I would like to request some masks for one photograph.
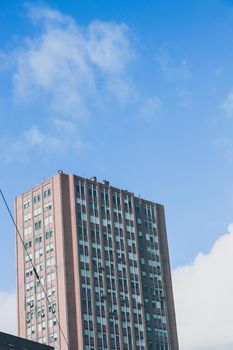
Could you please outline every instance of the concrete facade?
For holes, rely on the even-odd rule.
[[[16,222],[29,254],[28,258],[17,235],[17,267],[18,325],[19,335],[30,339],[49,344],[60,350],[178,350],[178,344],[165,220],[164,209],[162,205],[136,197],[133,193],[110,186],[107,181],[97,182],[95,178],[87,179],[74,175],[67,175],[60,172],[27,192],[17,197],[15,201],[15,214]],[[36,267],[37,273],[40,277],[49,299],[44,294],[30,263],[30,259]]]

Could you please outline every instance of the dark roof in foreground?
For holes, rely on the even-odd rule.
[[[6,333],[0,332],[0,349],[6,350],[10,349],[14,350],[54,350],[54,348],[50,346],[38,343],[15,336]]]

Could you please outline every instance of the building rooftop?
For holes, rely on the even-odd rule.
[[[21,350],[54,350],[54,348],[50,346],[38,343],[15,336],[2,332],[0,332],[0,350],[6,350],[10,349]]]

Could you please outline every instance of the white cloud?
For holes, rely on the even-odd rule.
[[[105,22],[97,20],[90,22],[89,26],[83,27],[79,26],[71,16],[64,15],[60,12],[48,7],[35,5],[29,5],[29,16],[33,21],[35,25],[44,25],[44,33],[56,34],[59,30],[73,40],[74,46],[74,51],[70,51],[72,56],[70,59],[76,61],[77,58],[86,61],[89,66],[91,62],[106,72],[118,72],[124,70],[125,66],[131,59],[134,56],[130,38],[130,30],[126,24],[122,23],[118,23],[111,21]]]
[[[48,27],[52,27],[53,25],[57,26],[57,23],[63,24],[67,24],[71,25],[75,23],[72,18],[73,17],[67,16],[56,10],[50,7],[50,8],[44,5],[34,4],[29,2],[24,7],[28,10],[28,14],[33,23],[36,24],[42,21],[45,26]]]
[[[98,21],[95,21],[90,24],[88,28],[87,42],[87,46],[88,52],[90,56],[91,61],[104,71],[110,73],[118,73],[123,71],[127,63],[132,59],[133,55],[132,47],[131,47],[129,39],[129,29],[126,24],[117,24],[110,22],[106,23]]]
[[[12,334],[17,334],[17,316],[16,309],[17,311],[16,302],[16,297],[15,293],[11,292],[6,292],[0,291],[0,316],[1,314],[0,321],[0,331],[1,331]]]
[[[133,34],[127,24],[110,21],[93,21],[84,26],[79,25],[73,18],[47,6],[27,4],[28,17],[35,28],[30,36],[24,39],[18,47],[10,54],[2,54],[10,64],[9,72],[12,76],[14,99],[11,103],[12,108],[22,120],[16,137],[5,135],[0,138],[0,149],[1,157],[10,160],[28,160],[32,150],[47,153],[81,149],[85,144],[80,136],[83,126],[91,126],[93,118],[101,117],[118,108],[127,110],[128,105],[140,114],[140,105],[146,114],[151,115],[158,112],[160,105],[160,100],[156,97],[143,98],[129,72],[128,68],[135,58]],[[24,124],[24,111],[26,115]],[[87,139],[85,145],[90,143]]]
[[[95,100],[101,100],[106,91],[116,97],[121,99],[122,92],[119,96],[118,89],[108,89],[109,81],[117,80],[123,85],[127,85],[124,74],[127,65],[133,56],[133,50],[130,38],[130,30],[126,25],[113,22],[107,22],[95,21],[84,27],[79,26],[72,18],[47,7],[29,6],[30,17],[36,25],[42,29],[42,33],[36,37],[28,38],[21,49],[16,51],[15,55],[16,61],[16,71],[14,75],[14,81],[16,97],[20,100],[30,101],[34,98],[38,100],[43,96],[47,95],[53,111],[66,118],[79,118],[86,117],[90,111],[90,99],[95,105]]]
[[[54,151],[67,150],[68,148],[79,149],[84,145],[80,136],[80,127],[92,118],[98,117],[98,112],[102,114],[104,110],[115,103],[123,108],[130,100],[135,100],[136,89],[127,76],[127,67],[134,57],[134,51],[131,38],[131,30],[123,23],[92,21],[88,26],[81,26],[70,16],[65,15],[58,11],[43,5],[35,5],[27,4],[28,17],[36,28],[36,34],[24,39],[19,47],[10,54],[0,53],[0,57],[4,57],[4,62],[10,61],[11,65],[15,107],[26,108],[27,113],[41,111],[41,116],[36,120],[32,118],[32,125],[21,127],[25,130],[19,130],[16,138],[4,136],[0,138],[1,150],[1,156],[11,161],[16,156],[21,160],[28,160],[30,151],[37,150],[47,153]]]
[[[233,334],[232,330],[233,318],[233,276],[232,272],[233,264],[233,224],[228,227],[228,233],[222,236],[217,240],[209,253],[207,254],[200,253],[191,265],[181,266],[173,271],[173,280],[177,319],[180,342],[180,348],[186,350],[233,350]]]
[[[230,91],[230,92],[223,103],[221,107],[226,113],[228,116],[232,117],[233,115],[233,91]]]

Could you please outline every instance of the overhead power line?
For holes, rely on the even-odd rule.
[[[41,287],[47,301],[50,306],[51,303],[45,289],[43,285],[40,277],[32,260],[29,253],[27,248],[25,247],[23,238],[18,228],[13,215],[8,204],[6,199],[1,189],[0,190],[0,194],[2,198],[6,208],[16,230],[17,235],[18,235],[23,247],[25,251],[29,261],[33,269],[35,275]],[[56,310],[54,310],[54,316],[56,320],[56,322],[65,341],[69,350],[71,350],[70,346],[66,337],[64,333],[60,323],[56,314]]]

